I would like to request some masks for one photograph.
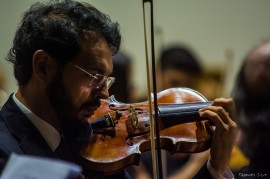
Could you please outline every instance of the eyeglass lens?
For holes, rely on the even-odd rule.
[[[91,81],[93,82],[89,84],[92,85],[96,87],[98,89],[102,87],[103,88],[109,89],[112,85],[115,80],[115,78],[113,77],[108,77],[101,75],[97,74],[93,76],[96,77],[92,79],[95,79]]]

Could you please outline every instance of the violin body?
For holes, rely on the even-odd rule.
[[[107,114],[116,115],[116,111],[120,112],[121,116],[117,121],[116,127],[101,128],[95,130],[90,138],[88,144],[82,149],[82,163],[87,169],[108,174],[117,172],[125,168],[129,165],[139,165],[140,154],[151,149],[150,137],[149,114],[148,101],[140,103],[128,104],[118,102],[113,96],[109,98],[101,101],[101,105],[89,119],[89,122],[93,121],[98,118]],[[163,125],[160,126],[160,142],[161,148],[166,150],[173,154],[177,152],[186,153],[193,153],[205,151],[210,148],[212,135],[212,128],[209,124],[207,119],[201,119],[194,122],[183,123],[179,122],[179,124],[167,127]],[[183,104],[183,105],[196,102],[207,102],[207,99],[197,92],[188,88],[171,88],[158,93],[157,94],[158,105],[177,104]],[[167,118],[162,121],[171,120]]]

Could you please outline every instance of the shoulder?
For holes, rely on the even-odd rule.
[[[21,149],[20,150],[19,145],[17,141],[13,136],[11,133],[11,132],[7,127],[3,120],[2,119],[0,115],[0,158],[8,157],[12,152],[21,153],[23,153]]]
[[[1,118],[1,115],[0,118],[0,174],[4,167],[9,157],[13,152],[17,153],[22,154],[23,152],[20,148],[18,143],[16,139],[14,138],[4,122]]]
[[[5,164],[12,152],[21,153],[23,153],[24,152],[20,149],[18,144],[14,137],[13,137],[11,133],[8,129],[6,125],[0,116],[0,172],[1,172],[5,165]]]

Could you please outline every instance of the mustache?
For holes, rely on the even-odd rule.
[[[80,109],[84,109],[88,108],[92,106],[100,106],[101,104],[100,100],[99,99],[95,99],[94,101],[83,103],[85,104],[81,105]]]

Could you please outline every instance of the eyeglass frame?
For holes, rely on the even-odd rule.
[[[103,86],[102,90],[103,89],[107,88],[105,89],[109,90],[109,89],[112,85],[115,82],[116,78],[111,76],[106,76],[98,73],[92,74],[88,72],[79,66],[69,61],[64,60],[69,64],[70,64],[74,67],[82,71],[88,75],[89,75],[90,79],[89,85],[91,88],[95,80],[98,80],[101,76],[102,78],[103,79],[98,82],[97,81],[94,87],[95,89],[99,89]]]

